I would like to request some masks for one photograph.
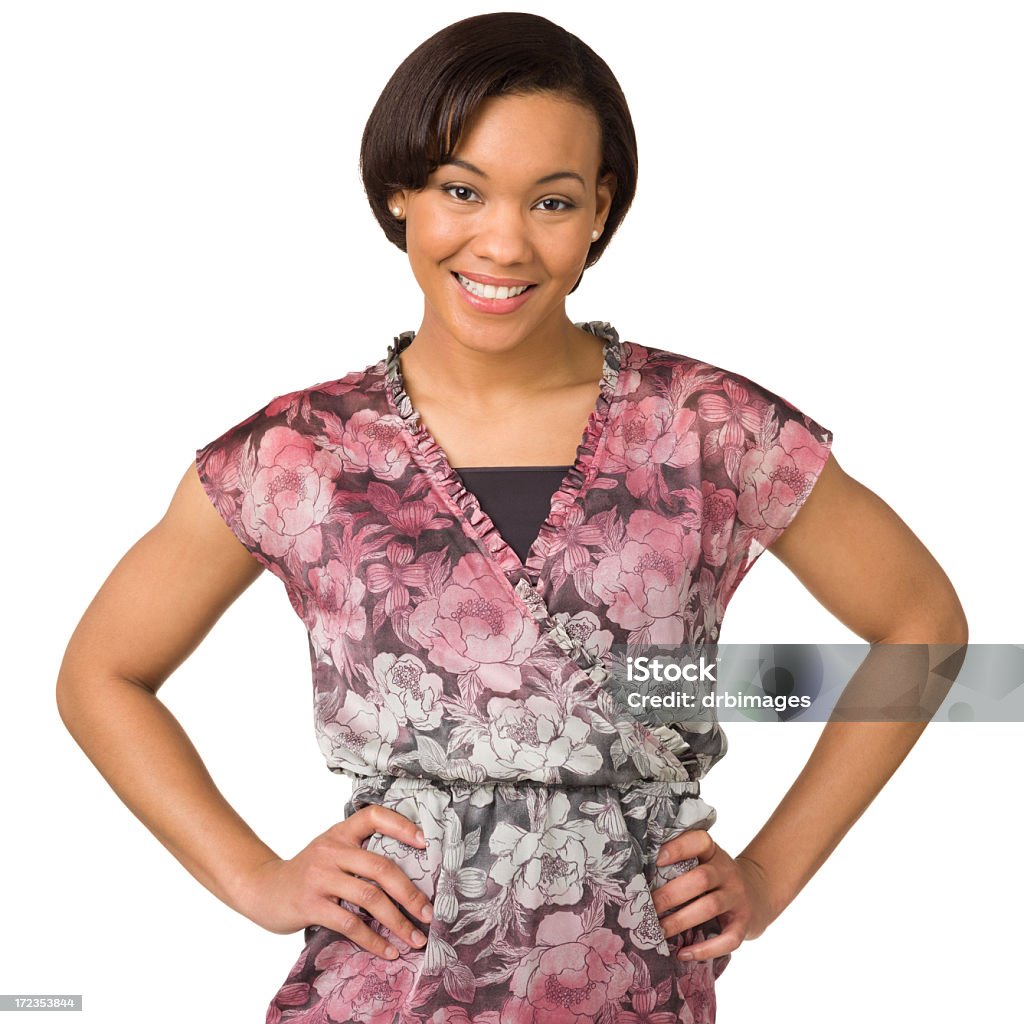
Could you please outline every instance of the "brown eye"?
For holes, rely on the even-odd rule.
[[[565,200],[553,197],[549,197],[541,201],[541,204],[548,203],[562,203],[561,208],[546,207],[546,212],[562,212],[566,210],[574,208],[574,204]]]
[[[441,191],[451,195],[453,192],[468,193],[468,195],[475,195],[475,192],[467,186],[457,185],[445,185],[440,187]],[[464,195],[453,195],[452,197],[464,202],[468,201],[468,197]]]

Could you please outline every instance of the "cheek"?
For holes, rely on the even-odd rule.
[[[549,251],[548,264],[552,273],[563,276],[577,277],[585,262],[589,251],[590,242],[589,231],[584,235],[577,229],[568,227],[558,239],[553,239]]]
[[[410,256],[422,263],[436,263],[448,258],[458,251],[464,245],[469,234],[469,218],[448,217],[428,214],[411,226],[407,236],[407,244]]]

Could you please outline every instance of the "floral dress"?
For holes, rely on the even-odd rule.
[[[711,828],[717,812],[701,798],[701,779],[727,749],[719,724],[693,731],[640,718],[607,683],[611,645],[716,644],[727,603],[754,561],[788,526],[819,476],[831,448],[832,434],[783,399],[737,373],[676,353],[621,340],[610,323],[576,324],[603,342],[605,370],[579,449],[524,562],[504,540],[421,422],[403,386],[398,356],[415,335],[403,332],[376,365],[275,399],[195,453],[198,472],[208,498],[247,550],[284,583],[291,605],[307,627],[316,736],[329,769],[353,781],[344,817],[373,802],[395,810],[421,825],[427,848],[416,849],[377,833],[363,846],[394,860],[434,904],[424,949],[411,948],[353,903],[339,901],[392,941],[402,955],[387,961],[316,922],[305,928],[300,955],[268,1006],[266,1024],[590,1024],[709,1024],[715,1020],[715,983],[732,956],[682,963],[675,952],[719,931],[718,918],[666,940],[650,893],[697,862],[654,865],[661,844],[685,830]]]

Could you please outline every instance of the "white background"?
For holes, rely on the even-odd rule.
[[[65,646],[84,609],[121,555],[160,518],[196,449],[276,396],[376,363],[397,332],[418,327],[423,303],[405,256],[383,239],[363,196],[356,166],[361,129],[382,86],[410,49],[449,22],[503,5],[177,2],[0,4],[0,261],[8,470],[0,511],[5,542],[0,993],[83,993],[87,1022],[259,1021],[301,949],[302,935],[275,936],[218,902],[181,867],[124,806],[63,728],[53,689]],[[835,433],[835,458],[903,516],[948,572],[969,615],[972,642],[1020,642],[1020,376],[1022,249],[1022,17],[1017,4],[986,2],[625,4],[550,1],[516,7],[545,14],[579,35],[611,64],[631,104],[642,166],[637,201],[607,253],[568,302],[571,318],[612,321],[623,338],[692,355],[745,374],[784,396]],[[816,877],[763,938],[741,946],[719,984],[720,1021],[852,1022],[1003,1020],[1016,1013],[1021,893],[1017,836],[1020,724],[934,725]],[[342,816],[348,783],[327,771],[314,739],[306,634],[277,579],[263,573],[161,691],[229,800],[278,854],[291,856]],[[734,855],[760,827],[804,763],[821,726],[730,726],[730,752],[703,784],[720,817],[713,834]],[[856,641],[768,554],[740,588],[727,616],[723,642]]]

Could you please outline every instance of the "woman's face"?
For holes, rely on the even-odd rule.
[[[554,337],[566,329],[565,299],[583,270],[595,229],[603,230],[615,185],[611,174],[598,183],[601,155],[599,122],[591,110],[553,93],[495,97],[484,101],[465,130],[451,162],[436,169],[422,190],[400,192],[390,197],[389,206],[401,205],[406,222],[407,251],[412,269],[425,297],[424,321],[419,333],[444,333],[470,347],[504,351],[537,332]],[[486,286],[514,286],[506,298]],[[470,287],[488,294],[473,294],[456,275],[470,279]],[[514,295],[522,285],[530,285],[523,294]]]

